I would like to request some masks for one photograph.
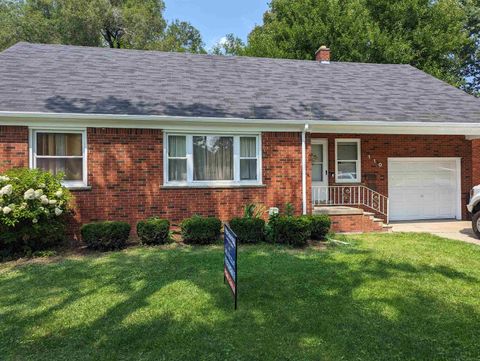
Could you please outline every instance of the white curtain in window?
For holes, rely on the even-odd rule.
[[[186,147],[186,136],[168,136],[168,155],[169,159],[168,166],[168,179],[171,181],[187,181],[187,170]]]
[[[66,133],[36,133],[36,166],[55,175],[59,173],[64,173],[64,179],[76,181],[83,179],[82,134]]]
[[[240,180],[257,180],[257,162],[256,141],[256,137],[240,137]]]
[[[221,180],[233,180],[233,137],[207,136],[193,136],[193,162],[194,164],[193,179],[198,181]]]
[[[337,177],[341,180],[350,180],[355,181],[358,177],[357,163],[358,159],[358,144],[355,142],[342,142],[337,145],[337,149],[338,173]]]

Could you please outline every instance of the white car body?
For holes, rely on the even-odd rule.
[[[476,205],[480,204],[480,185],[476,185],[478,186],[473,187],[470,193],[470,200],[468,205],[467,206],[468,211],[471,213],[472,213]]]

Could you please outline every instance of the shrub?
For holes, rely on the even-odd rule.
[[[131,228],[129,224],[125,222],[118,222],[106,221],[104,222],[97,222],[86,224],[81,227],[81,234],[83,240],[89,248],[102,251],[114,250],[124,248],[129,236]]]
[[[70,212],[71,193],[61,185],[62,175],[54,175],[38,169],[25,169],[12,169],[0,176],[0,257],[10,257],[16,255],[29,255],[33,252],[47,249],[58,245],[64,241],[66,228],[67,216]]]
[[[311,235],[311,239],[316,240],[325,240],[326,236],[330,230],[331,224],[331,218],[327,215],[312,215],[306,216],[310,222]]]
[[[151,245],[155,245],[164,244],[169,242],[169,236],[170,224],[168,220],[157,218],[151,218],[146,220],[138,222],[137,227],[137,234],[142,244]]]
[[[181,224],[181,232],[184,242],[194,244],[207,244],[216,242],[219,238],[222,226],[221,222],[218,218],[212,217],[202,217],[197,215],[190,218],[183,220]]]
[[[265,220],[258,218],[233,218],[230,222],[230,227],[237,236],[240,243],[256,243],[264,241],[265,225]]]
[[[261,204],[251,203],[244,205],[244,218],[260,218],[265,214],[267,210],[265,206]]]
[[[292,203],[288,202],[285,204],[284,211],[284,215],[287,216],[294,216],[295,212],[295,208]]]
[[[275,229],[276,237],[278,242],[288,244],[297,247],[301,247],[306,245],[309,238],[311,234],[311,228],[309,219],[305,217],[282,216],[275,220]]]

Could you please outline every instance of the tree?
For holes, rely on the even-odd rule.
[[[463,87],[466,91],[480,97],[480,0],[471,1],[467,0],[465,2],[465,6],[467,10],[468,18],[466,26],[471,42],[468,43],[464,50],[464,57],[465,61],[462,74],[465,78],[465,83]]]
[[[250,56],[275,57],[298,59],[313,59],[315,52],[320,45],[327,45],[332,48],[332,59],[338,61],[349,61],[387,63],[408,63],[452,84],[460,86],[466,82],[462,72],[465,66],[466,50],[472,46],[472,38],[466,28],[468,15],[466,7],[458,0],[326,0],[272,0],[269,9],[264,15],[263,24],[254,28],[249,35],[245,53]]]
[[[199,31],[189,23],[184,21],[176,20],[169,24],[163,38],[159,42],[157,48],[161,50],[197,53],[206,53],[201,35]]]
[[[199,31],[186,22],[175,21],[167,27],[167,23],[163,17],[163,12],[165,8],[163,0],[25,0],[21,1],[9,0],[0,0],[0,50],[20,41],[43,43],[56,43],[91,46],[108,46],[113,48],[160,49],[170,51],[178,50],[196,52],[202,51],[202,40]]]
[[[245,55],[245,45],[243,41],[238,37],[236,37],[233,33],[228,34],[218,42],[214,46],[210,52],[215,55],[236,56]]]

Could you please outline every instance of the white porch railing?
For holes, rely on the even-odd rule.
[[[342,206],[364,206],[374,211],[386,216],[387,224],[389,221],[389,217],[388,213],[389,209],[389,198],[363,185],[356,185],[352,186],[312,186],[312,196],[313,206],[323,205]]]

